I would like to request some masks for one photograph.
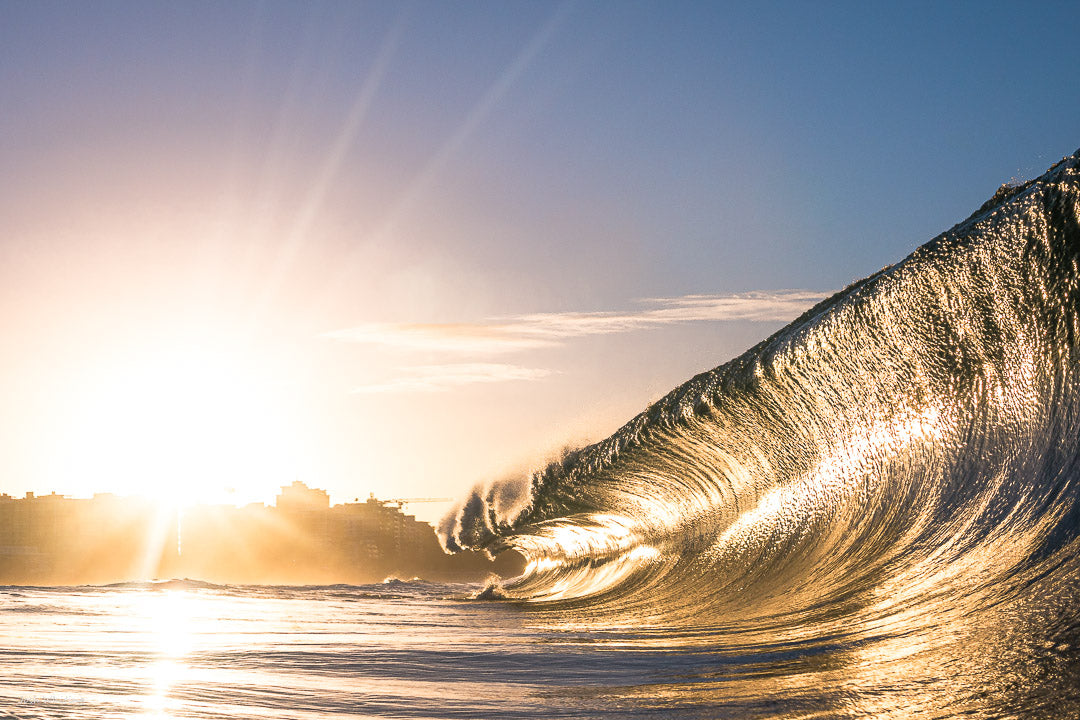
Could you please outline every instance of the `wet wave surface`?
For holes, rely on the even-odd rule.
[[[655,628],[670,646],[738,657],[742,673],[753,665],[789,684],[782,713],[801,713],[802,704],[841,715],[877,709],[882,715],[919,707],[931,716],[970,713],[1078,711],[1080,493],[1080,152],[1029,183],[1005,186],[970,217],[894,264],[836,294],[742,356],[683,384],[601,443],[578,450],[527,477],[479,488],[442,526],[447,547],[516,548],[530,560],[527,572],[499,589],[551,623]],[[716,677],[690,680],[679,692],[720,701],[733,687],[721,664]]]

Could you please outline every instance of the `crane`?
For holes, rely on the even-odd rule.
[[[442,502],[453,502],[453,498],[393,498],[383,501],[387,503],[394,503],[398,505],[399,509],[404,509],[408,503],[419,503]]]

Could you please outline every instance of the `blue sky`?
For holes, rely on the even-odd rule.
[[[1080,144],[1080,49],[1067,37],[1080,18],[1074,3],[680,3],[674,2],[86,3],[1,2],[0,9],[0,389],[8,399],[0,415],[0,491],[88,492],[195,483],[201,497],[264,497],[295,476],[330,490],[336,501],[373,491],[384,496],[450,496],[505,472],[533,465],[563,443],[598,439],[671,387],[740,353],[815,298],[898,260],[978,207],[1002,182],[1031,178]]]

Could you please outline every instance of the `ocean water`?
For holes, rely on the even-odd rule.
[[[529,562],[523,575],[484,588],[419,582],[304,588],[205,585],[189,581],[103,587],[0,589],[0,709],[24,718],[314,718],[318,717],[517,718],[1080,718],[1080,151],[1029,183],[1003,187],[974,214],[903,259],[833,296],[745,354],[678,387],[610,437],[531,474],[490,484],[469,496],[439,529],[448,548],[518,549]]]
[[[323,717],[514,718],[667,717],[681,710],[696,718],[709,707],[739,716],[775,713],[786,676],[796,678],[817,662],[789,640],[742,642],[740,649],[715,644],[714,628],[692,633],[658,625],[615,627],[581,621],[573,613],[540,611],[520,603],[471,600],[480,587],[409,582],[364,586],[294,587],[220,586],[188,581],[94,587],[0,588],[0,713],[15,718],[319,718]],[[836,648],[816,647],[810,654],[835,653]]]
[[[0,588],[0,717],[102,720],[112,718],[622,718],[1075,717],[1080,704],[1080,634],[1075,621],[1076,583],[1060,585],[1056,598],[1017,596],[986,613],[961,602],[950,611],[915,620],[918,610],[867,617],[834,608],[743,620],[719,618],[712,624],[641,622],[620,624],[564,605],[543,608],[519,602],[469,600],[479,587],[418,583],[317,587],[215,586],[187,581],[102,587]],[[925,600],[937,609],[942,598]]]
[[[604,686],[638,685],[652,677],[638,656],[610,665],[603,643],[536,624],[512,604],[469,600],[479,587],[395,581],[378,585],[309,587],[223,586],[187,581],[95,587],[0,587],[0,716],[22,718],[256,718],[389,717],[434,718],[592,717],[614,706],[602,697]]]

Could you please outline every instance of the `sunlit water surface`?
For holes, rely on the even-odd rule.
[[[0,593],[0,633],[4,648],[0,662],[0,707],[20,718],[153,718],[380,717],[503,717],[578,714],[574,688],[596,684],[598,667],[587,659],[589,648],[567,649],[553,634],[530,627],[512,606],[468,601],[472,587],[411,583],[356,587],[225,587],[186,583],[154,585],[63,588],[4,588]]]
[[[749,622],[694,626],[631,615],[599,617],[571,608],[469,600],[476,587],[418,583],[300,588],[171,584],[62,588],[3,588],[0,592],[0,710],[15,718],[260,718],[373,717],[461,718],[716,717],[837,717],[1056,716],[1077,707],[1077,631],[1043,617],[1040,633],[1027,632],[1022,604],[1007,603],[991,627],[965,626],[963,609],[928,620],[884,616],[859,628],[832,618],[771,617]],[[1051,616],[1056,603],[1039,603]]]

